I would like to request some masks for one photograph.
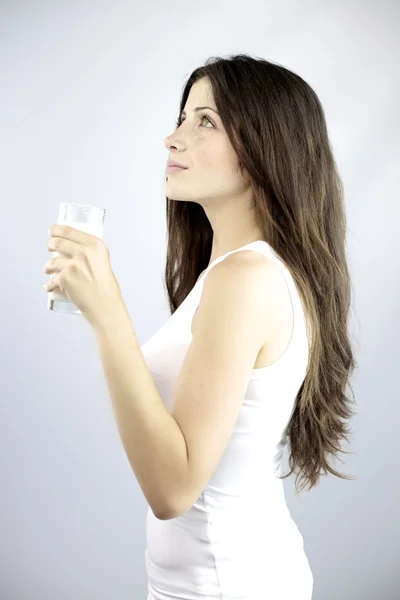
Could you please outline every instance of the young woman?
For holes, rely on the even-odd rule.
[[[348,433],[346,422],[353,413],[345,390],[355,363],[347,329],[352,286],[345,253],[346,221],[342,186],[329,141],[323,108],[315,92],[300,76],[276,64],[246,55],[211,59],[190,75],[182,95],[176,129],[164,140],[171,160],[185,168],[167,169],[165,186],[168,240],[165,280],[172,317],[141,349],[161,397],[182,433],[188,463],[182,476],[152,493],[169,496],[165,511],[148,510],[146,562],[150,600],[234,600],[311,600],[314,579],[303,546],[303,539],[286,506],[282,479],[297,470],[297,478],[310,488],[318,484],[321,471],[351,480],[328,465]],[[291,472],[282,477],[282,458],[287,447]],[[160,467],[175,473],[167,459]]]

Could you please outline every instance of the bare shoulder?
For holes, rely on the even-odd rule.
[[[241,250],[241,251],[233,253],[228,256],[215,267],[229,267],[230,269],[234,269],[238,268],[246,270],[253,275],[259,274],[260,283],[264,278],[262,276],[267,274],[267,270],[271,277],[274,273],[280,275],[280,270],[272,259],[258,252],[251,250]]]
[[[214,267],[217,270],[214,275],[214,282],[218,282],[218,275],[224,272],[229,273],[234,277],[241,279],[244,278],[243,283],[249,284],[249,293],[257,292],[262,300],[264,307],[266,302],[273,305],[282,297],[286,297],[288,293],[286,281],[279,267],[271,258],[253,250],[242,250],[228,256]],[[209,274],[211,275],[213,268]]]
[[[199,315],[217,315],[216,305],[223,296],[225,303],[231,300],[237,305],[237,311],[247,312],[251,317],[250,325],[257,332],[260,348],[253,368],[262,368],[268,366],[274,362],[282,355],[290,341],[294,324],[293,309],[290,294],[284,276],[277,264],[270,258],[258,252],[250,250],[242,250],[228,256],[210,270],[205,279],[199,306],[192,322],[192,335],[195,331],[197,326],[204,326],[204,321]],[[229,291],[229,298],[225,297]]]
[[[260,326],[271,335],[271,323],[276,323],[277,318],[282,312],[282,306],[287,306],[289,296],[285,279],[280,269],[272,259],[258,252],[250,250],[243,250],[231,254],[211,269],[205,279],[199,306],[207,302],[212,302],[218,299],[228,286],[231,292],[235,292],[236,299],[243,302],[243,308],[251,306],[256,309],[251,312]]]

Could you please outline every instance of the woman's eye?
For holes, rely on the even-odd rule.
[[[202,114],[200,118],[200,119],[202,122],[204,118],[205,119],[210,122],[212,126],[213,124],[211,120],[210,120],[206,114]]]
[[[200,115],[200,122],[202,122],[205,118],[212,126],[212,128],[214,128],[214,124],[213,123],[209,118],[207,114],[204,114]],[[176,127],[178,128],[185,119],[178,119],[176,122]]]

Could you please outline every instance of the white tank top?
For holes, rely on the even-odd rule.
[[[145,360],[166,407],[171,412],[173,390],[191,339],[191,322],[199,304],[205,278],[210,269],[230,254],[243,250],[254,250],[272,259],[281,269],[289,290],[294,314],[294,325],[291,339],[284,353],[271,366],[253,369],[234,430],[227,447],[214,473],[201,494],[189,510],[177,518],[163,521],[156,518],[149,506],[147,514],[145,563],[148,577],[148,591],[158,600],[312,600],[313,577],[303,546],[303,539],[287,508],[282,481],[275,476],[284,474],[279,464],[287,441],[285,431],[294,410],[296,396],[306,375],[309,353],[309,339],[302,303],[293,279],[286,265],[267,242],[258,240],[227,253],[211,262],[186,298],[170,318],[141,348]]]

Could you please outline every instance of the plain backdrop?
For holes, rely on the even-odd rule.
[[[399,396],[398,392],[400,255],[399,248],[399,44],[400,4],[394,1],[201,1],[4,1],[0,1],[0,186],[1,319],[0,434],[0,600],[146,600],[147,578],[144,565],[146,500],[125,455],[113,414],[93,331],[84,317],[53,313],[47,309],[47,296],[41,285],[50,277],[41,270],[51,255],[47,249],[47,231],[56,221],[59,202],[89,203],[106,208],[104,239],[141,345],[169,318],[164,276],[167,239],[164,182],[165,163],[169,155],[163,141],[173,130],[185,77],[208,58],[246,52],[293,69],[313,87],[322,102],[335,155],[344,184],[348,225],[348,254],[354,292],[349,328],[359,366],[351,381],[356,401],[352,440],[334,467],[357,478],[355,482],[324,475],[317,487],[296,497],[293,477],[283,480],[288,506],[301,532],[314,577],[314,600],[394,600],[400,598]]]

